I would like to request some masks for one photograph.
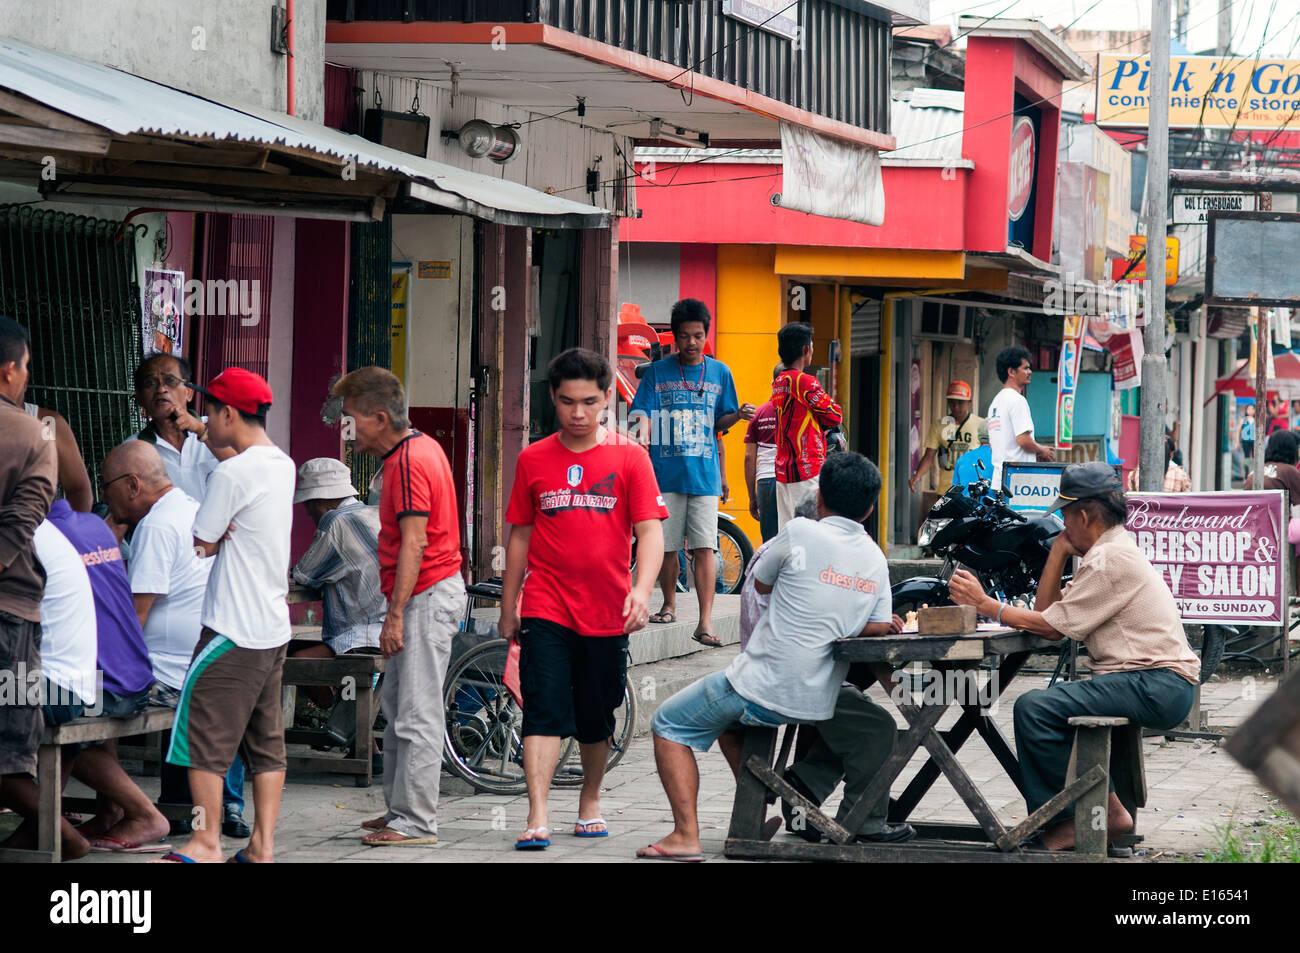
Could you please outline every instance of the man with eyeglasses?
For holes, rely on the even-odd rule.
[[[221,461],[235,455],[231,448],[214,448],[208,444],[206,420],[195,416],[188,410],[195,395],[190,383],[192,371],[186,359],[174,355],[154,354],[141,363],[135,374],[135,399],[149,422],[134,438],[153,444],[158,451],[171,482],[200,503],[204,500],[209,476]]]

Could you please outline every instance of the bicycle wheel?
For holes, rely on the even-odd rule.
[[[615,728],[612,738],[607,770],[614,768],[623,758],[631,744],[635,730],[637,709],[634,688],[629,684],[625,689],[623,704],[615,711]],[[567,751],[562,751],[560,764],[552,784],[558,787],[575,787],[583,784],[584,776],[580,756],[579,746],[574,739],[566,739]]]
[[[521,794],[526,792],[522,750],[522,711],[503,683],[509,642],[499,639],[479,645],[455,660],[449,670],[444,696],[445,712],[444,764],[455,774],[484,793]],[[566,739],[560,751],[559,765],[563,765],[574,747],[572,739]]]

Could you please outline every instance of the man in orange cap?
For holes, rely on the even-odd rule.
[[[919,479],[930,474],[931,463],[937,458],[938,478],[934,485],[935,493],[924,493],[921,510],[926,513],[937,495],[943,495],[952,485],[952,477],[956,459],[964,453],[979,446],[978,435],[983,420],[972,413],[972,389],[968,381],[954,380],[950,384],[946,395],[948,414],[934,423],[929,430],[924,443],[924,453],[909,480],[909,488],[915,493]]]

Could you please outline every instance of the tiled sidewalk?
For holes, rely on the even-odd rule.
[[[560,861],[632,862],[635,849],[661,837],[672,827],[666,800],[655,773],[649,737],[638,737],[624,762],[609,775],[602,808],[612,836],[601,839],[576,839],[570,833],[577,807],[577,790],[552,790],[553,847],[541,854],[513,851],[513,839],[526,826],[527,798],[473,794],[466,784],[443,774],[440,844],[430,848],[366,848],[359,843],[359,822],[382,811],[381,786],[357,790],[348,780],[329,776],[295,776],[287,787],[277,835],[278,859],[287,862],[405,862],[542,863]],[[1263,814],[1266,802],[1257,781],[1212,742],[1167,741],[1157,737],[1144,742],[1150,806],[1138,816],[1149,856],[1162,859],[1192,856],[1214,844],[1214,830],[1233,820],[1246,824]],[[710,861],[720,861],[735,786],[725,762],[716,750],[700,758],[702,842]],[[986,747],[976,737],[958,755],[1005,824],[1012,824],[1024,817],[1024,804]],[[1203,703],[1213,727],[1238,725],[1273,688],[1274,679],[1257,676],[1253,684],[1239,678],[1213,681],[1205,689]],[[942,779],[935,785],[913,815],[917,819],[972,823],[968,810]],[[1021,692],[1046,684],[1046,676],[1027,675],[1015,681],[995,716],[1007,735],[1011,733],[1011,700]],[[697,656],[703,670],[724,666],[737,649],[730,647]],[[93,855],[80,863],[142,862],[148,858]],[[920,754],[903,775],[908,778],[925,758]],[[156,779],[141,779],[146,790],[156,794]],[[940,725],[945,728],[956,716],[955,708]],[[241,845],[229,842],[228,853]]]

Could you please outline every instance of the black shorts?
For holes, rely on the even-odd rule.
[[[615,728],[615,713],[624,700],[627,664],[628,635],[601,637],[583,636],[568,628],[545,619],[532,617],[521,619],[520,642],[520,678],[523,701],[522,735],[574,736],[581,743],[594,743],[611,739]]]

